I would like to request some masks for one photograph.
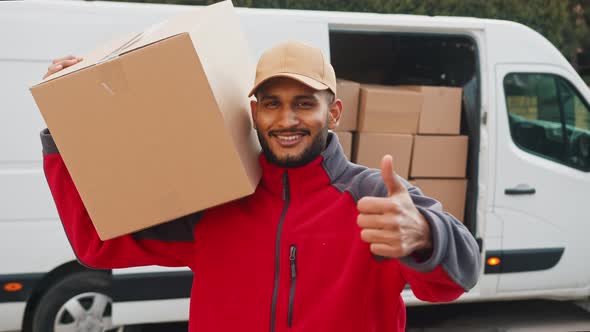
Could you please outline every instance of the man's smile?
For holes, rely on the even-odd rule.
[[[272,132],[268,135],[282,147],[288,148],[293,147],[297,145],[302,142],[305,136],[310,134],[303,132]]]

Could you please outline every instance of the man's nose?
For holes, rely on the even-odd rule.
[[[283,128],[287,128],[295,126],[299,124],[299,120],[297,115],[295,111],[289,106],[284,106],[280,111],[278,115],[277,123],[279,126]]]

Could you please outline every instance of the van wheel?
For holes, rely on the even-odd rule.
[[[109,295],[109,275],[98,271],[84,271],[72,274],[60,280],[49,288],[47,292],[40,299],[32,318],[32,332],[121,332],[130,330],[112,325],[112,300]]]

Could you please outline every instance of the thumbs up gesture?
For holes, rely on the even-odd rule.
[[[404,185],[394,172],[392,159],[391,155],[385,155],[381,163],[381,174],[388,191],[387,197],[365,197],[358,201],[357,208],[360,213],[357,219],[357,223],[361,228],[361,239],[370,244],[370,249],[373,254],[384,257],[395,258],[407,256],[414,253],[422,257],[430,254],[432,243],[429,224],[421,213],[417,209]]]

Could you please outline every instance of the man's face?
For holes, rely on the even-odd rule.
[[[317,158],[326,146],[328,130],[336,128],[341,112],[342,106],[339,100],[332,101],[328,92],[315,90],[295,80],[287,78],[275,78],[270,80],[258,89],[256,96],[258,101],[251,101],[252,114],[255,128],[264,154],[267,160],[282,167],[300,167]]]

